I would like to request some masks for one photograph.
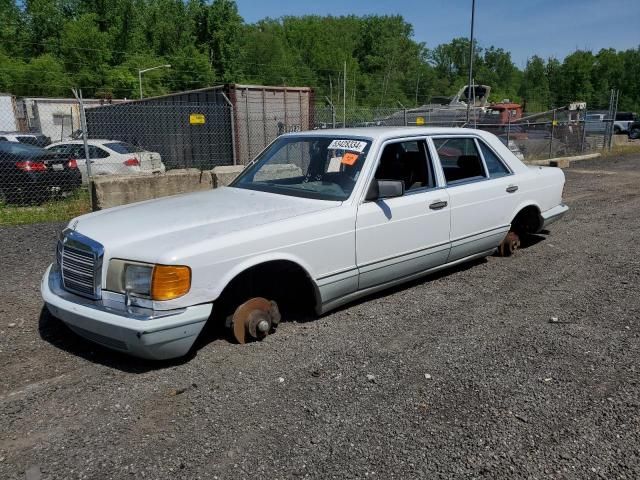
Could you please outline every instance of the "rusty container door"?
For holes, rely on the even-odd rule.
[[[229,96],[234,107],[236,157],[239,164],[246,164],[252,160],[271,142],[278,136],[284,133],[307,130],[313,127],[312,111],[313,89],[306,87],[284,87],[241,85],[229,85]]]

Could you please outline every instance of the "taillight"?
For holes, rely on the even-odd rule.
[[[124,165],[128,167],[140,166],[140,163],[138,159],[136,158],[130,158],[123,162]]]
[[[20,170],[28,172],[37,172],[46,171],[47,167],[44,163],[40,162],[25,161],[21,161],[16,163],[16,167]]]
[[[78,168],[76,159],[72,158],[71,157],[68,161],[67,166],[70,169],[76,169]]]

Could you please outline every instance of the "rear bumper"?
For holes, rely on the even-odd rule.
[[[6,178],[2,182],[4,190],[8,193],[24,192],[33,196],[47,197],[50,193],[57,191],[71,191],[81,186],[82,182],[82,177],[80,171],[76,169],[57,172],[22,172]]]
[[[558,220],[564,216],[569,209],[568,205],[561,204],[546,211],[541,214],[541,225],[540,230],[544,229],[552,223]]]
[[[204,326],[212,311],[212,303],[204,304],[177,310],[159,312],[148,309],[135,308],[135,311],[127,311],[123,304],[119,309],[117,304],[91,300],[70,293],[62,289],[60,275],[53,265],[46,270],[41,283],[41,291],[44,302],[51,314],[61,320],[80,336],[111,349],[123,352],[138,357],[158,360],[176,358],[187,354]]]

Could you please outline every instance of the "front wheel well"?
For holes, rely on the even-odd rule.
[[[511,229],[520,235],[527,234],[533,234],[539,231],[542,226],[541,219],[541,213],[538,207],[530,205],[520,210],[511,223]]]
[[[294,316],[310,314],[316,306],[317,298],[315,284],[305,270],[297,263],[287,260],[276,260],[262,263],[251,267],[238,274],[229,282],[215,302],[214,313],[217,317],[225,320],[232,314],[239,305],[254,297],[263,297],[276,302],[285,319]]]

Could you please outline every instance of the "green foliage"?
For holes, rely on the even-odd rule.
[[[69,86],[82,87],[85,97],[137,98],[139,94],[138,70],[170,63],[171,68],[148,71],[143,76],[144,95],[149,96],[229,82],[274,85],[312,86],[319,100],[326,98],[337,105],[343,104],[344,62],[347,66],[347,106],[385,106],[402,104],[408,107],[427,102],[433,95],[451,95],[468,82],[469,40],[463,37],[431,48],[414,40],[412,25],[400,16],[315,16],[268,18],[252,24],[245,24],[233,0],[0,0],[0,90],[19,95],[69,96]],[[476,83],[491,85],[493,102],[506,98],[527,103],[528,110],[543,110],[577,100],[586,101],[590,108],[606,108],[611,87],[621,89],[620,109],[640,111],[640,47],[623,51],[604,49],[599,52],[576,51],[561,61],[532,56],[523,72],[515,66],[508,51],[492,46],[474,45],[474,79]]]
[[[551,95],[547,73],[545,69],[545,62],[541,57],[534,55],[527,63],[520,87],[520,96],[525,99],[527,103],[526,107],[528,112],[544,111],[548,110],[550,105]]]

